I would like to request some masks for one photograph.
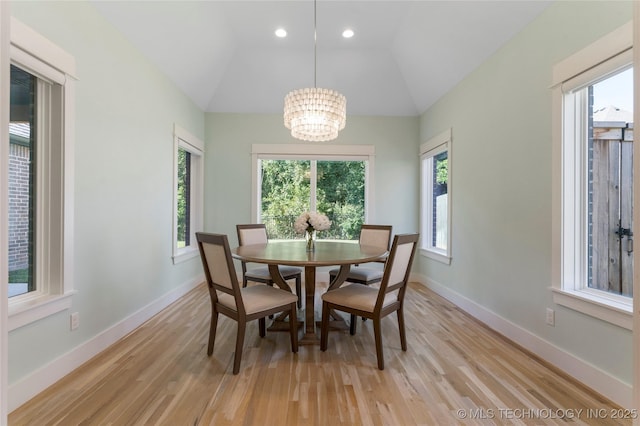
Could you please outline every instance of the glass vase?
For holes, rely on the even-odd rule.
[[[315,251],[315,230],[306,231],[306,250],[307,252],[311,252]]]

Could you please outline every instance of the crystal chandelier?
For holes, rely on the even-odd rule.
[[[317,47],[316,0],[314,0],[314,87],[294,90],[286,95],[284,107],[284,123],[286,128],[290,129],[293,137],[302,140],[319,142],[332,140],[337,138],[339,131],[345,127],[346,121],[346,97],[334,90],[318,88],[316,83],[317,77]]]

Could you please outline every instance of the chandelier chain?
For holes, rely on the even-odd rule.
[[[317,0],[314,0],[314,87],[291,91],[285,98],[284,113],[284,121],[285,127],[291,130],[291,135],[297,139],[316,142],[329,141],[337,138],[339,131],[345,127],[346,119],[346,98],[337,91],[317,87]]]
[[[314,87],[317,88],[317,0],[314,0]]]

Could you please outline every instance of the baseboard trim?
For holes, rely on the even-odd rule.
[[[411,280],[420,283],[457,306],[492,329],[506,337],[582,383],[595,391],[621,406],[630,409],[634,407],[632,399],[633,391],[632,385],[625,383],[592,365],[513,323],[460,294],[431,279],[419,274],[411,274]]]
[[[145,306],[106,330],[35,371],[26,377],[8,387],[8,410],[11,412],[107,348],[125,336],[204,281],[204,274],[190,280]]]

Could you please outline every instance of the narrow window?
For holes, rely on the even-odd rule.
[[[431,243],[432,247],[446,251],[448,243],[447,239],[448,233],[447,213],[448,209],[448,195],[447,191],[448,177],[448,152],[444,151],[430,158],[431,161],[433,193],[432,202],[432,230]]]
[[[173,245],[173,264],[198,256],[198,247],[194,243],[195,232],[202,230],[204,197],[203,186],[204,143],[184,129],[175,124],[174,129],[174,188]]]
[[[178,248],[183,248],[190,245],[190,231],[191,219],[190,215],[191,207],[191,153],[180,147],[178,153],[178,203],[177,207],[178,213],[178,237],[177,242]]]
[[[447,263],[451,260],[450,244],[450,195],[451,131],[446,131],[421,145],[420,153],[421,157],[421,230],[422,236],[421,247],[425,256]]]
[[[556,64],[553,69],[552,103],[553,145],[553,206],[552,285],[554,302],[627,329],[632,328],[633,285],[633,193],[633,71],[632,26],[630,22]]]
[[[34,260],[35,192],[36,120],[37,78],[33,75],[11,64],[10,119],[10,126],[9,177],[8,181],[9,191],[9,245],[8,249],[9,257],[8,267],[9,275],[9,298],[36,290],[36,283],[34,279]]]
[[[66,309],[70,307],[73,293],[73,237],[74,181],[73,177],[75,105],[75,59],[66,52],[13,17],[11,23],[11,66],[5,71],[10,72],[10,113],[9,132],[9,168],[3,172],[8,174],[8,221],[5,225],[9,231],[7,245],[8,260],[9,330],[13,330]]]

